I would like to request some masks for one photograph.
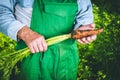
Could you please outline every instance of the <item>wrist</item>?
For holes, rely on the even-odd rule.
[[[23,28],[19,30],[17,35],[18,37],[18,39],[22,39],[24,41],[27,39],[28,35],[28,33],[32,32],[32,31],[29,27],[25,26]]]

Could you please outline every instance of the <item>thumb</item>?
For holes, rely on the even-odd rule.
[[[89,24],[89,26],[92,30],[95,29],[95,24],[93,23],[91,24]]]
[[[81,26],[78,30],[94,30],[95,26],[95,24],[94,23],[90,24]]]

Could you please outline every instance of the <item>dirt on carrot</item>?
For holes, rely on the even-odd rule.
[[[74,39],[78,39],[89,36],[94,35],[96,35],[102,32],[104,30],[102,29],[98,29],[94,30],[76,30],[71,33],[71,37]]]

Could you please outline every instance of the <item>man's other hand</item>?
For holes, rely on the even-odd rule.
[[[76,40],[82,44],[90,43],[91,42],[95,40],[97,36],[96,35],[93,35],[86,37]],[[95,24],[93,22],[92,24],[84,25],[78,28],[78,30],[94,30],[95,26]]]

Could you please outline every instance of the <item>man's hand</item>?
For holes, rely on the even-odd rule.
[[[33,31],[28,27],[24,26],[26,27],[24,27],[20,30],[18,32],[18,37],[24,41],[25,41],[26,44],[29,48],[32,53],[39,52],[43,52],[47,50],[47,45],[45,40],[43,36]]]
[[[76,40],[82,44],[90,43],[91,42],[95,40],[97,36],[95,35],[90,36],[86,37]],[[84,25],[78,28],[78,30],[94,30],[95,26],[95,24],[91,23],[93,24]]]

